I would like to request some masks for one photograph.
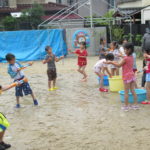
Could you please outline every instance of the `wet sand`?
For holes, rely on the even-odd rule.
[[[51,92],[47,90],[47,81],[46,68],[48,67],[40,62],[35,62],[33,66],[25,70],[25,73],[29,80],[33,90],[40,104],[39,107],[34,107],[30,97],[24,97],[21,101],[23,108],[16,110],[14,107],[16,103],[14,93],[14,89],[9,90],[1,95],[0,109],[7,117],[11,124],[10,128],[9,128],[5,137],[5,141],[12,144],[12,148],[9,150],[150,150],[150,125],[149,127],[150,119],[150,106],[145,106],[141,105],[141,110],[136,111],[124,112],[120,109],[121,105],[120,99],[117,93],[100,94],[98,90],[98,85],[97,78],[93,72],[93,65],[97,62],[97,57],[89,57],[89,63],[87,70],[89,78],[87,83],[80,83],[81,76],[76,71],[76,58],[68,58],[64,60],[64,65],[61,61],[57,65],[58,76],[57,85],[59,90]],[[11,79],[7,74],[7,68],[6,64],[0,64],[1,83],[7,85],[5,84],[11,83]],[[141,67],[142,61],[138,61],[139,67]],[[139,79],[141,78],[139,74]]]

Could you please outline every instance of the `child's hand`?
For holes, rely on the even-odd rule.
[[[148,69],[148,66],[145,66],[143,69],[144,71]]]
[[[107,64],[111,64],[113,62],[109,61],[107,61],[103,63]]]
[[[61,56],[60,59],[64,59],[64,56]]]

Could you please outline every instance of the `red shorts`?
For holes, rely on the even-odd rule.
[[[87,65],[87,62],[78,62],[78,66],[82,67]]]

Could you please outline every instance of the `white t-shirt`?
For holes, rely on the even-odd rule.
[[[103,69],[101,68],[107,67],[107,64],[103,63],[106,62],[106,59],[101,59],[103,60],[99,60],[94,66],[94,67],[96,70],[97,71]],[[99,70],[97,70],[97,69],[98,69]]]
[[[126,56],[125,51],[123,47],[124,46],[120,47],[119,51],[120,51],[123,56]]]
[[[23,77],[24,75],[23,71],[19,71],[15,77],[14,76],[14,80],[17,80]],[[13,71],[14,72],[18,72],[16,71],[20,68],[18,64],[16,62],[13,66],[12,64],[11,67]]]

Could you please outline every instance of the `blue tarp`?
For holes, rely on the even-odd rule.
[[[17,60],[22,61],[40,60],[43,59],[46,54],[45,49],[46,46],[51,46],[53,50],[53,53],[57,56],[67,55],[67,47],[65,42],[63,38],[64,37],[63,34],[64,31],[60,29],[54,29],[52,30],[41,30],[21,31],[16,31],[0,32],[0,62],[6,61],[5,60],[5,55],[8,53],[12,53],[16,56]]]

